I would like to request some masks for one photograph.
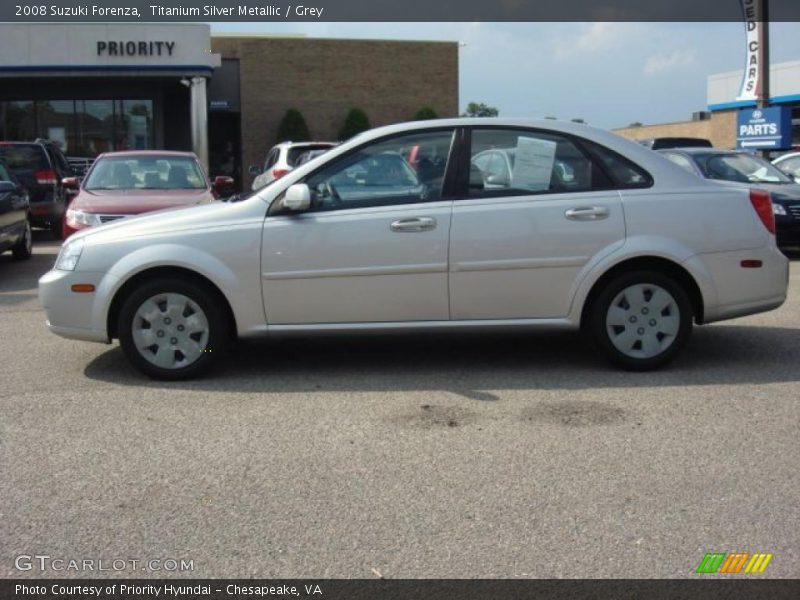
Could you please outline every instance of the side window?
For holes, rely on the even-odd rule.
[[[421,132],[377,142],[353,152],[312,174],[306,180],[312,195],[312,210],[318,211],[405,204],[434,201],[441,199],[447,162],[453,138],[453,130],[431,132]]]
[[[653,182],[652,178],[649,173],[626,158],[611,150],[599,144],[585,140],[585,144],[596,159],[601,163],[612,179],[614,187],[621,188],[642,188],[652,186]]]
[[[681,167],[692,174],[697,175],[697,171],[690,159],[682,155],[673,153],[663,153],[666,158],[677,165]]]
[[[610,188],[611,184],[607,177],[573,141],[566,137],[548,132],[530,131],[515,129],[474,129],[471,135],[469,190],[469,197],[483,197],[575,192]]]
[[[276,163],[278,159],[280,150],[277,148],[273,148],[268,154],[265,160],[264,172],[272,167]]]
[[[12,181],[12,180],[9,174],[6,170],[4,165],[0,162],[0,181]]]

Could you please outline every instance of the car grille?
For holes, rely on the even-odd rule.
[[[788,212],[793,216],[794,220],[800,220],[800,204],[796,205],[787,206],[787,208]]]
[[[112,221],[126,217],[128,215],[110,214],[101,214],[99,216],[100,222],[104,224]]]

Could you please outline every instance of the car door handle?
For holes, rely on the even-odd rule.
[[[415,232],[428,231],[436,228],[436,219],[429,217],[419,217],[415,218],[403,219],[392,222],[390,227],[393,232]]]
[[[609,209],[606,207],[593,206],[591,207],[577,207],[565,211],[565,218],[573,220],[598,220],[607,218],[609,215]]]

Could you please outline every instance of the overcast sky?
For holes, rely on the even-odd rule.
[[[687,120],[692,112],[706,109],[706,76],[715,73],[743,69],[746,55],[743,23],[594,23],[282,23],[212,24],[212,32],[276,34],[299,33],[314,37],[460,41],[460,110],[470,101],[483,102],[498,108],[502,116],[535,117],[555,116],[560,119],[582,118],[592,125],[607,128],[624,126],[634,121],[656,123]],[[772,23],[771,28],[771,59],[773,63],[800,59],[800,23]]]

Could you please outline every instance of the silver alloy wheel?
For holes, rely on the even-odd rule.
[[[679,332],[681,315],[677,302],[670,293],[660,286],[652,284],[636,284],[626,288],[618,294],[610,304],[606,317],[606,328],[610,340],[617,349],[628,357],[646,359],[654,357],[664,352],[675,340]]]
[[[149,362],[158,367],[171,370],[187,367],[199,359],[205,351],[209,337],[209,322],[204,312],[199,305],[188,297],[178,293],[162,293],[151,297],[141,304],[134,315],[132,326],[133,341],[139,353]]]

